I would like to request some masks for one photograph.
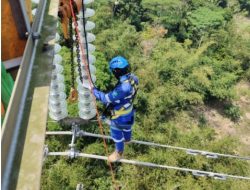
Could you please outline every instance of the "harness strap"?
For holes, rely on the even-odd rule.
[[[111,119],[115,119],[123,115],[129,114],[133,109],[133,106],[132,106],[134,98],[136,94],[137,90],[137,86],[135,82],[131,76],[129,79],[124,81],[125,82],[129,82],[133,88],[133,90],[132,94],[124,98],[125,99],[131,98],[131,101],[128,103],[127,103],[120,108],[122,109],[117,110],[113,110],[111,111],[112,115]]]
[[[111,119],[116,119],[122,115],[124,115],[128,114],[133,110],[133,106],[131,105],[130,107],[126,109],[126,108],[123,107],[119,110],[112,110],[113,114],[112,112],[112,115]]]
[[[133,90],[132,94],[124,98],[125,99],[127,99],[132,98],[131,104],[136,94],[138,89],[137,85],[131,76],[129,79],[124,81],[125,82],[129,82],[133,88]]]
[[[137,92],[137,85],[135,81],[134,81],[132,77],[130,77],[130,78],[122,82],[129,82],[133,88],[132,94],[124,98],[125,99],[129,99],[131,98],[130,102],[129,102],[125,104],[118,110],[112,110],[111,105],[111,104],[108,105],[103,113],[104,114],[106,114],[109,108],[110,109],[111,107],[111,119],[116,119],[121,116],[124,115],[129,114],[133,109],[133,105],[132,105]],[[116,86],[119,84],[118,82]]]

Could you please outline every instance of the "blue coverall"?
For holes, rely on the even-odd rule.
[[[111,118],[111,122],[110,126],[111,136],[116,146],[116,151],[119,152],[123,152],[124,150],[124,141],[130,141],[132,133],[131,129],[134,123],[134,116],[135,112],[133,108],[132,101],[133,98],[136,90],[134,85],[131,84],[139,85],[138,84],[138,79],[135,75],[131,74],[127,74],[122,76],[121,76],[119,80],[119,84],[111,91],[107,93],[105,93],[94,88],[94,94],[97,99],[107,106],[107,105],[111,104],[114,114]]]

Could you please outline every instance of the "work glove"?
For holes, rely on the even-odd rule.
[[[94,87],[93,90],[94,95],[98,94],[98,92],[99,92],[97,88]]]
[[[100,116],[101,121],[109,125],[111,125],[111,120],[107,118],[108,117],[101,115],[103,116]]]

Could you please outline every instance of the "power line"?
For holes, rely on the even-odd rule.
[[[250,160],[250,157],[247,157],[235,155],[226,154],[218,153],[207,151],[199,150],[195,149],[191,149],[180,147],[175,146],[167,145],[151,142],[142,141],[136,140],[131,140],[131,143],[141,144],[150,146],[167,148],[172,149],[180,150],[184,151],[188,154],[196,156],[196,155],[200,155],[205,156],[208,158],[213,158],[215,159],[220,157],[224,157],[240,159],[245,160]],[[98,134],[90,133],[82,130],[78,130],[77,132],[77,136],[79,137],[86,136],[100,138],[111,139],[113,139],[109,136]],[[70,135],[74,134],[70,131],[50,131],[45,133],[47,134],[45,135]]]
[[[143,166],[157,168],[167,169],[171,169],[180,171],[191,172],[192,174],[192,175],[200,177],[211,177],[215,179],[224,180],[225,180],[228,178],[241,179],[246,180],[250,180],[250,177],[239,176],[221,173],[210,172],[206,171],[192,169],[179,167],[164,165],[157,164],[148,162],[136,161],[134,160],[120,159],[118,162],[130,164],[139,166]],[[82,153],[75,153],[75,156],[78,157],[82,157],[96,159],[103,160],[107,160],[107,157],[98,155]],[[50,152],[46,155],[49,156],[69,156],[69,152]]]

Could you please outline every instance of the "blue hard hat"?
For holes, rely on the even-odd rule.
[[[122,69],[128,67],[129,65],[128,61],[123,57],[121,56],[116,56],[118,57],[114,57],[109,63],[109,68],[111,71],[117,68]]]

